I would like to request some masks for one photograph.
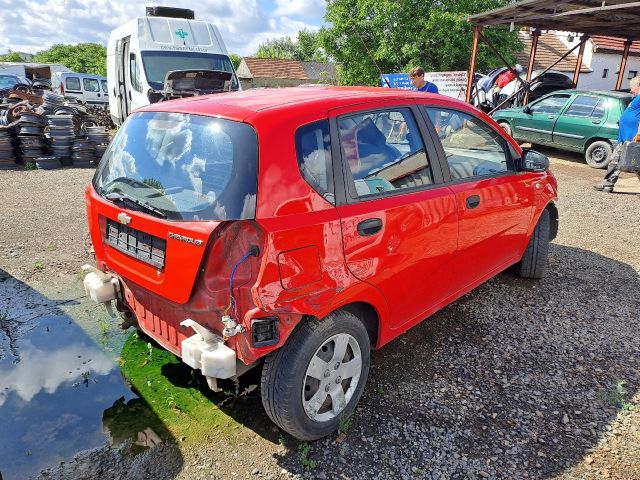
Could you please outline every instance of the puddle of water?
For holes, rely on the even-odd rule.
[[[31,322],[27,331],[11,341],[5,337],[0,345],[0,352],[14,351],[0,359],[0,469],[4,479],[25,478],[37,474],[41,469],[69,459],[76,452],[105,445],[106,441],[102,424],[102,413],[111,407],[118,398],[129,400],[136,397],[124,382],[116,364],[106,355],[65,315],[45,315]]]
[[[147,403],[136,395],[124,380],[115,356],[119,351],[123,341],[122,333],[114,332],[108,340],[105,335],[99,346],[62,308],[76,310],[82,321],[90,320],[91,310],[80,304],[76,308],[69,305],[79,302],[52,300],[0,270],[0,476],[3,480],[24,479],[37,475],[40,470],[69,462],[78,452],[108,445],[117,447],[130,440],[146,447],[168,437],[168,433]]]
[[[232,382],[222,382],[227,394],[215,394],[208,387],[203,377],[140,333],[120,331],[117,320],[108,321],[102,308],[79,297],[82,292],[74,285],[67,292],[43,290],[44,294],[10,276],[0,268],[0,480],[24,479],[36,476],[44,468],[64,478],[64,470],[79,452],[106,446],[117,447],[126,445],[125,454],[137,453],[164,440],[181,440],[186,445],[200,442],[212,434],[225,438],[237,438],[241,423],[262,434],[271,434],[272,427],[262,409],[259,395],[254,390],[260,379],[246,375],[247,380],[236,387]],[[95,458],[84,455],[83,461],[95,463]]]

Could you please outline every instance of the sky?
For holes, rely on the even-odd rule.
[[[323,25],[326,0],[222,0],[176,1],[138,2],[134,0],[0,0],[0,53],[5,53],[9,50],[34,53],[57,43],[71,44],[85,42],[94,42],[106,45],[111,30],[137,16],[145,16],[145,6],[163,5],[194,9],[196,19],[211,21],[216,24],[229,51],[243,55],[253,54],[261,43],[268,39],[286,36],[296,37],[298,31],[305,28],[314,30]]]

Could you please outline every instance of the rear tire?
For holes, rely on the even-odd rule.
[[[600,141],[595,141],[590,144],[585,151],[585,159],[588,165],[592,167],[592,168],[603,169],[607,167],[611,160],[613,148],[609,142],[598,140]]]
[[[284,346],[267,356],[264,364],[261,381],[263,405],[270,419],[281,428],[300,440],[306,441],[319,439],[338,429],[340,419],[352,413],[360,398],[367,380],[370,363],[370,340],[366,328],[357,317],[347,311],[336,311],[321,320],[310,318],[304,321],[291,335]]]
[[[550,215],[548,210],[544,210],[531,236],[523,257],[517,265],[517,270],[520,277],[534,279],[539,279],[545,276],[548,263],[548,256],[550,232]]]
[[[498,122],[499,126],[509,135],[512,136],[512,131],[510,125],[506,122]]]

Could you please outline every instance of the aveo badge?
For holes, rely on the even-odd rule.
[[[167,237],[183,242],[192,244],[196,246],[202,246],[204,242],[202,241],[204,240],[195,239],[191,237],[185,236],[171,232],[169,232]]]

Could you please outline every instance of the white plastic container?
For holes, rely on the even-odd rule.
[[[180,324],[194,329],[196,334],[182,341],[182,360],[188,365],[195,369],[200,369],[204,376],[222,379],[226,379],[236,375],[236,352],[224,344],[223,339],[191,319],[187,319]]]
[[[98,303],[105,303],[116,299],[117,295],[117,280],[104,274],[99,275],[97,272],[91,271],[85,276],[84,281],[85,292],[89,295],[91,299]]]

